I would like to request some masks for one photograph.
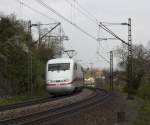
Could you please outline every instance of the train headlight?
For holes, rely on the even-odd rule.
[[[50,84],[51,83],[55,82],[53,80],[49,80]]]

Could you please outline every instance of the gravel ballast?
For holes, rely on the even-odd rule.
[[[97,104],[93,106],[88,108],[89,109],[83,109],[82,111],[78,112],[76,112],[59,120],[52,123],[51,124],[47,123],[43,123],[42,125],[117,125],[117,113],[120,112],[124,112],[124,111],[126,107],[126,97],[122,95],[115,93],[113,93],[113,96],[106,101],[101,104]]]
[[[34,105],[20,108],[4,111],[0,112],[0,121],[11,119],[17,118],[23,116],[34,113],[36,113],[49,110],[50,109],[57,108],[67,105],[83,100],[87,98],[89,98],[95,95],[95,92],[88,89],[83,89],[83,91],[79,93],[72,96],[71,96],[64,98],[53,101],[48,102]]]

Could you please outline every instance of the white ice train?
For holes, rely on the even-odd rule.
[[[57,95],[58,94],[65,94],[74,92],[74,91],[82,89],[84,83],[84,79],[83,70],[80,64],[79,64],[75,61],[73,59],[63,58],[57,58],[59,59],[54,59],[50,60],[47,62],[46,71],[46,87],[47,91],[51,94]]]

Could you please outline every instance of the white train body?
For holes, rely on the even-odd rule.
[[[54,59],[50,60],[47,62],[46,71],[46,87],[49,93],[52,94],[63,94],[72,92],[77,89],[81,89],[83,87],[84,81],[83,71],[81,66],[72,59],[64,58],[57,58],[59,59]]]

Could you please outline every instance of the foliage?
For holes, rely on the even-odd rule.
[[[4,58],[1,58],[1,70],[0,68],[1,74],[1,78],[5,79],[7,81],[5,86],[3,82],[2,84],[1,82],[1,86],[3,86],[8,90],[7,93],[10,92],[9,94],[18,94],[23,91],[23,92],[26,91],[27,87],[26,88],[27,78],[27,65],[28,65],[26,60],[27,60],[28,55],[25,51],[24,49],[24,45],[28,45],[28,41],[31,41],[31,36],[26,32],[21,24],[13,18],[6,17],[2,17],[0,21],[0,55]],[[8,85],[8,88],[7,87]]]
[[[132,66],[133,67],[132,78],[132,84],[131,88],[130,93],[134,94],[137,93],[138,88],[139,90],[140,85],[143,81],[144,76],[148,73],[148,69],[147,71],[148,66],[150,63],[150,55],[148,49],[149,48],[145,48],[141,45],[135,45],[133,48]],[[121,49],[118,49],[117,54],[118,57],[122,59],[119,63],[119,66],[124,73],[122,75],[120,74],[121,75],[123,79],[122,80],[126,82],[128,82],[128,61],[127,52]],[[128,85],[126,85],[124,89],[127,92],[129,92]]]
[[[150,99],[150,84],[148,83],[142,83],[139,88],[137,92],[137,95],[142,98],[145,99]]]
[[[147,100],[147,102],[146,100],[144,105],[139,112],[138,116],[134,124],[135,125],[149,125],[150,123],[150,118],[149,120],[150,116],[150,101]]]
[[[13,104],[22,102],[26,101],[31,100],[34,98],[35,100],[37,98],[38,99],[42,97],[43,96],[48,96],[48,94],[44,91],[40,91],[39,93],[35,93],[32,97],[28,95],[18,95],[9,97],[1,98],[0,101],[0,106]]]
[[[48,48],[41,44],[38,49],[33,43],[32,37],[30,34],[26,29],[24,24],[27,24],[27,22],[18,20],[15,19],[17,18],[13,15],[9,16],[2,16],[0,19],[0,96],[5,95],[12,95],[25,94],[32,89],[33,90],[39,91],[43,88],[44,84],[45,74],[45,65],[47,60],[53,58],[54,54],[54,49],[52,48]]]

